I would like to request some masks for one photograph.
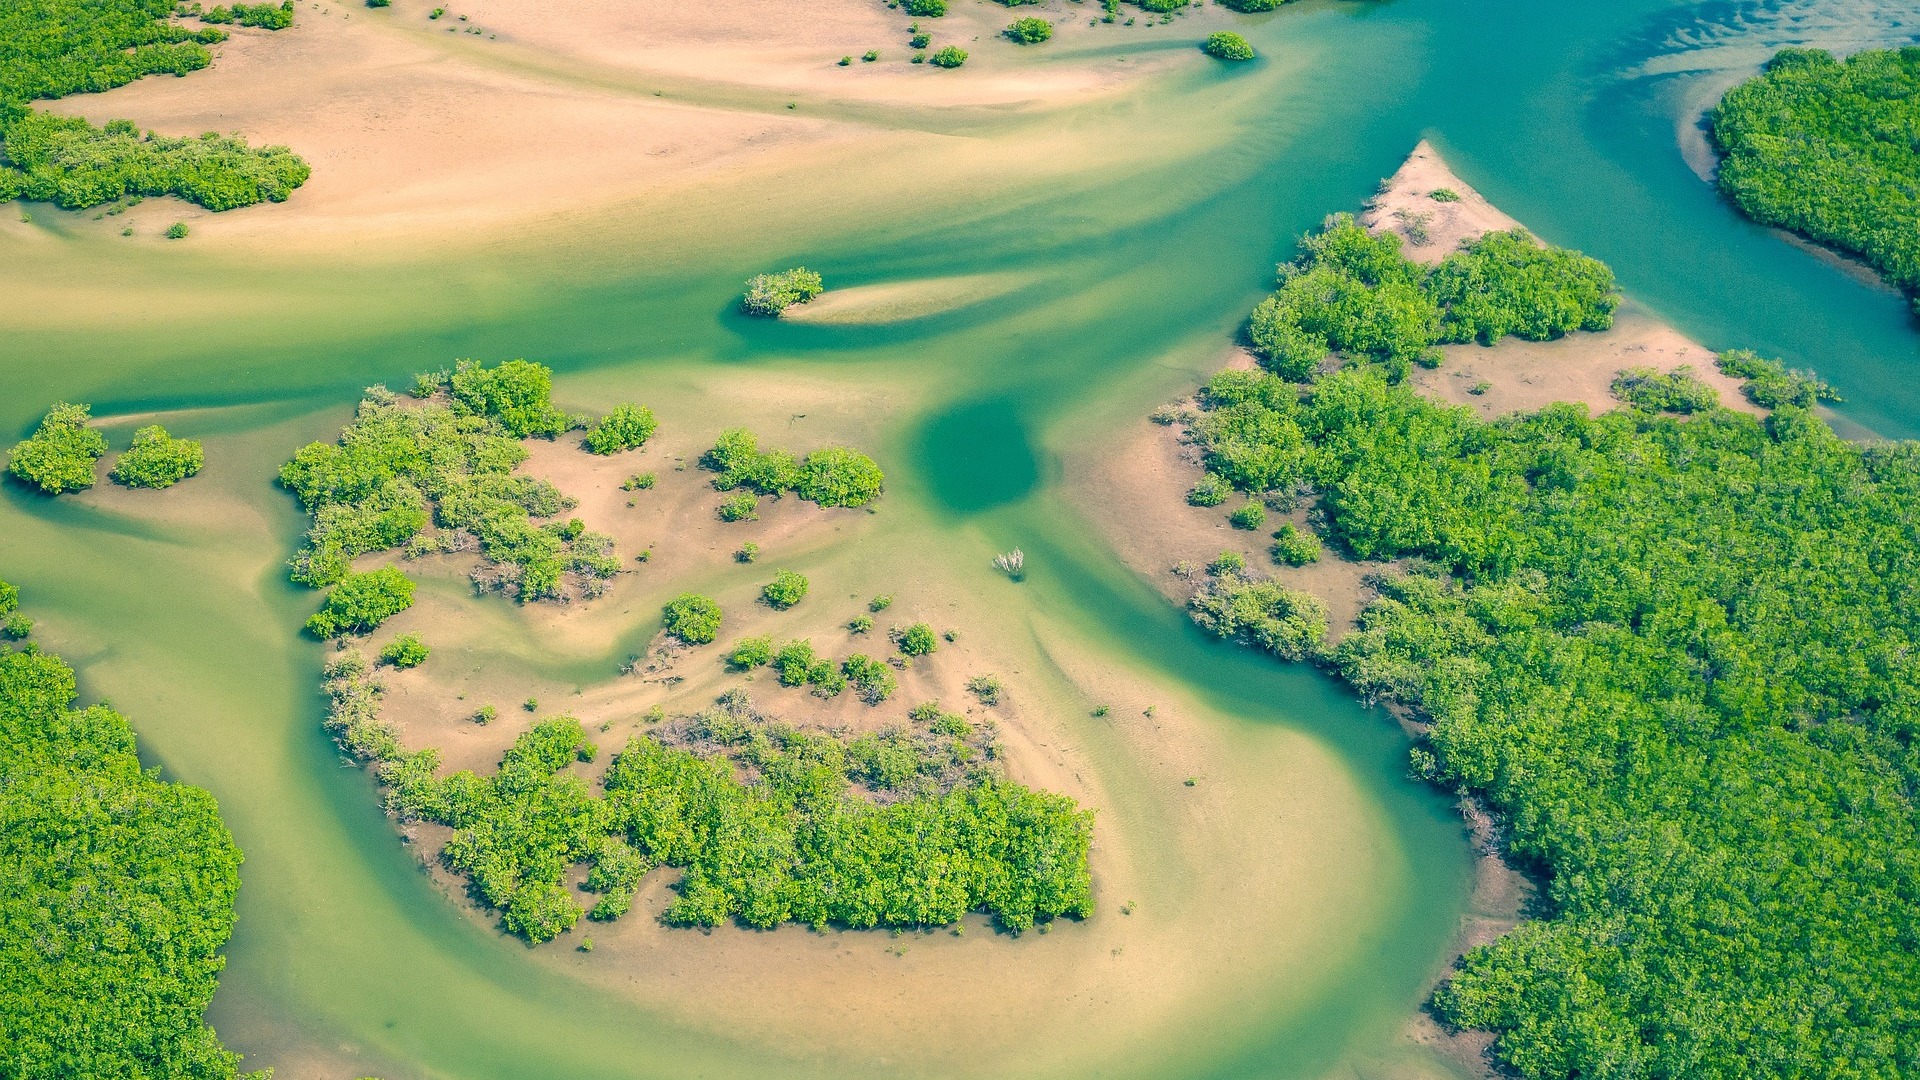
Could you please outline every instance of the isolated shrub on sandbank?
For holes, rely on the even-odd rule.
[[[9,456],[8,469],[14,476],[46,493],[56,495],[90,488],[95,481],[96,462],[108,450],[105,437],[89,426],[91,406],[61,402],[50,407],[33,434],[13,447]]]
[[[1242,35],[1229,31],[1218,31],[1210,34],[1204,41],[1201,47],[1207,54],[1216,58],[1229,61],[1246,61],[1254,59],[1256,55],[1254,48]]]
[[[821,275],[802,266],[773,274],[760,274],[748,280],[741,308],[748,314],[765,317],[775,317],[792,305],[809,302],[825,291]]]
[[[131,448],[119,457],[109,475],[112,480],[130,487],[167,488],[199,472],[204,463],[204,453],[200,442],[171,436],[162,425],[152,425],[136,430]]]
[[[627,403],[617,406],[605,417],[590,429],[584,439],[584,445],[590,452],[601,455],[608,455],[642,447],[658,429],[658,423],[650,408]]]

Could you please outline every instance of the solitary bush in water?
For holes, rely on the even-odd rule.
[[[132,447],[119,458],[109,476],[118,483],[132,487],[166,488],[198,472],[204,464],[203,448],[197,441],[172,437],[161,425],[153,425],[136,430]]]
[[[1187,6],[1192,0],[1135,0],[1138,6],[1145,10],[1157,13],[1169,13],[1179,8]]]
[[[1272,11],[1288,0],[1218,0],[1233,10],[1244,13],[1256,13]]]
[[[664,628],[669,635],[686,644],[699,645],[711,643],[716,637],[721,625],[723,616],[720,606],[712,599],[698,594],[688,593],[680,596],[667,604],[664,610]]]
[[[1256,501],[1250,501],[1229,514],[1229,521],[1233,528],[1244,530],[1257,530],[1265,524],[1266,514],[1264,506]]]
[[[793,304],[810,302],[825,290],[820,275],[803,267],[796,267],[776,274],[761,274],[749,279],[741,307],[746,313],[766,317],[776,316]]]
[[[305,628],[316,637],[327,638],[370,632],[387,619],[411,606],[415,587],[413,582],[394,567],[382,567],[369,572],[348,574],[328,592],[322,609],[308,620]]]
[[[34,434],[14,446],[9,457],[9,470],[15,476],[47,493],[55,495],[91,487],[94,482],[95,465],[107,448],[105,437],[88,426],[90,407],[62,402],[54,405],[43,418]]]
[[[946,46],[931,55],[930,62],[939,67],[946,68],[956,68],[964,64],[969,56],[967,52],[955,46]]]
[[[381,650],[380,659],[383,663],[398,669],[407,669],[417,667],[429,657],[430,649],[417,634],[407,634],[394,639]]]
[[[657,419],[648,407],[628,403],[619,405],[589,431],[584,441],[586,448],[594,454],[608,455],[642,446],[657,430]]]
[[[1636,367],[1622,370],[1612,382],[1610,390],[1614,397],[1626,403],[1654,412],[1668,412],[1685,414],[1709,410],[1718,405],[1718,392],[1700,381],[1689,366],[1682,365],[1669,372],[1663,373],[1649,367]]]
[[[809,586],[807,579],[803,575],[787,570],[780,570],[772,581],[763,588],[761,596],[769,605],[779,610],[784,610],[792,607],[805,597]]]
[[[1014,21],[1003,32],[1004,36],[1019,44],[1033,44],[1046,41],[1051,37],[1053,30],[1052,24],[1044,19],[1029,17]]]
[[[1016,548],[1008,552],[998,554],[992,559],[995,567],[1005,573],[1013,580],[1017,582],[1024,579],[1024,554],[1021,549]]]
[[[908,15],[919,17],[941,17],[947,13],[948,7],[946,0],[902,0],[901,7]]]

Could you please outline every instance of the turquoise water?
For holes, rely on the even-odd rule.
[[[889,498],[1028,554],[1036,571],[1011,599],[1242,723],[1297,729],[1331,748],[1370,799],[1407,874],[1386,898],[1385,928],[1345,944],[1329,986],[1311,1005],[1221,1018],[1232,1034],[1153,1075],[1239,1077],[1367,1075],[1387,1056],[1443,957],[1470,884],[1467,847],[1446,800],[1406,780],[1399,730],[1323,678],[1208,641],[1107,552],[1061,491],[1060,440],[1148,411],[1204,374],[1304,230],[1364,199],[1421,136],[1433,138],[1462,177],[1546,238],[1608,260],[1633,298],[1710,347],[1749,347],[1816,369],[1847,396],[1841,416],[1882,436],[1920,435],[1920,336],[1902,299],[1737,217],[1688,166],[1679,149],[1701,87],[1775,44],[1912,40],[1886,8],[1810,5],[1308,3],[1243,21],[1264,58],[1241,70],[1189,64],[1134,95],[1060,118],[986,118],[970,130],[984,140],[1025,125],[1136,118],[1147,135],[1191,122],[1218,135],[1203,151],[1172,153],[1113,175],[1094,167],[1047,186],[987,194],[951,213],[872,220],[829,232],[758,233],[751,216],[718,232],[709,251],[665,266],[639,255],[581,280],[543,254],[537,287],[514,288],[514,243],[425,279],[378,267],[342,281],[326,265],[235,266],[189,251],[129,253],[55,222],[58,248],[21,249],[62,277],[101,272],[233,297],[214,318],[132,318],[144,301],[123,294],[111,319],[52,329],[0,311],[0,431],[25,431],[49,399],[91,400],[100,414],[252,403],[254,407],[192,414],[174,426],[217,453],[196,490],[219,498],[207,519],[163,525],[7,488],[0,506],[0,573],[26,588],[54,646],[80,664],[88,688],[133,714],[148,755],[176,776],[214,789],[248,857],[238,930],[214,1019],[238,1048],[339,1054],[391,1079],[884,1074],[872,1061],[806,1060],[685,1030],[544,968],[464,917],[427,885],[356,770],[342,769],[319,729],[318,650],[288,641],[312,598],[285,584],[279,564],[301,524],[270,476],[292,446],[337,429],[356,390],[464,355],[537,357],[565,374],[842,370],[851,378],[913,380],[927,400],[883,419]],[[835,286],[986,272],[1029,273],[1038,284],[954,312],[884,327],[808,326],[741,319],[730,306],[745,273],[795,262],[815,267]],[[1127,37],[1117,51],[1188,47],[1177,25]],[[614,229],[594,244],[645,252],[647,235]]]

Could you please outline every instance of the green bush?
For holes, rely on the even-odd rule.
[[[771,636],[760,636],[737,641],[727,656],[727,663],[736,669],[747,670],[768,664],[772,661],[774,653]]]
[[[113,121],[99,128],[81,118],[30,111],[3,126],[5,161],[0,163],[0,195],[52,203],[66,209],[84,209],[130,197],[174,195],[217,212],[266,201],[281,202],[310,177],[310,166],[284,146],[253,148],[241,139],[208,132],[196,137],[171,137],[140,131],[127,121]],[[185,238],[189,229],[178,221],[165,231],[169,239]]]
[[[658,426],[656,418],[649,408],[628,403],[616,406],[608,415],[590,429],[584,440],[585,447],[594,454],[608,455],[641,447],[654,434]]]
[[[781,450],[760,452],[756,435],[746,429],[724,430],[713,448],[701,458],[702,467],[717,474],[711,483],[718,490],[746,489],[743,494],[757,493],[776,497],[790,492],[824,507],[860,507],[874,500],[883,490],[884,476],[875,462],[864,454],[843,447],[825,447],[809,453],[804,460],[796,461],[791,453]]]
[[[1572,251],[1539,247],[1524,230],[1487,234],[1428,271],[1404,258],[1397,234],[1371,235],[1346,213],[1329,218],[1321,232],[1301,239],[1302,255],[1280,270],[1278,291],[1255,307],[1247,335],[1264,368],[1293,382],[1311,381],[1330,352],[1379,362],[1392,379],[1404,378],[1413,363],[1438,364],[1434,342],[1478,340],[1488,345],[1509,334],[1542,341],[1576,329],[1597,330],[1611,326],[1617,299],[1612,274],[1603,264]]]
[[[458,396],[451,404],[431,399],[417,407],[402,406],[383,390],[370,393],[336,443],[310,443],[280,470],[280,482],[299,497],[314,519],[304,549],[293,561],[293,580],[318,588],[338,581],[356,555],[404,546],[410,556],[448,550],[476,540],[485,565],[475,575],[476,584],[504,591],[525,602],[568,594],[596,595],[619,566],[610,537],[584,530],[574,521],[545,521],[575,505],[548,482],[512,473],[527,453],[507,427],[507,418],[526,431],[561,430],[570,423],[545,399],[546,369],[518,361],[498,380],[467,362],[446,381]]]
[[[785,610],[792,607],[806,596],[808,589],[808,581],[802,574],[786,570],[780,570],[776,574],[775,578],[762,589],[761,596],[766,603],[778,610]]]
[[[1229,514],[1228,519],[1233,528],[1244,530],[1256,530],[1264,526],[1266,518],[1266,509],[1260,502],[1249,501]]]
[[[189,234],[189,227],[183,222],[175,222],[168,227],[164,233],[165,238],[171,240],[185,239]]]
[[[521,359],[503,362],[491,368],[473,361],[460,361],[448,382],[452,398],[458,409],[497,421],[509,435],[519,439],[534,436],[555,437],[573,427],[573,421],[551,404],[551,370],[542,365]]]
[[[440,778],[432,752],[396,755],[380,765],[396,813],[452,827],[441,861],[470,880],[475,896],[502,914],[503,927],[534,942],[547,940],[575,924],[581,913],[565,886],[575,866],[586,864],[586,889],[601,896],[590,917],[614,919],[628,910],[641,877],[657,865],[683,871],[664,917],[671,926],[712,926],[731,921],[764,929],[790,921],[817,927],[947,926],[969,911],[983,911],[1014,932],[1060,916],[1083,917],[1093,910],[1086,862],[1093,817],[1063,797],[1034,792],[1002,779],[990,765],[996,749],[978,728],[959,736],[897,730],[849,739],[802,732],[757,715],[740,693],[686,722],[698,750],[637,735],[613,758],[597,798],[573,766],[596,755],[578,720],[545,720],[517,739],[491,778],[463,772]]]
[[[1920,293],[1920,159],[1913,151],[1913,133],[1920,124],[1920,50],[1858,51],[1843,62],[1818,49],[1786,48],[1774,56],[1763,73],[1731,89],[1709,115],[1711,135],[1722,156],[1717,178],[1719,187],[1747,216],[1863,257],[1909,297]]]
[[[1186,498],[1190,505],[1201,507],[1213,507],[1221,504],[1232,494],[1233,486],[1214,474],[1206,474],[1188,491]]]
[[[380,662],[398,669],[416,668],[428,658],[430,651],[418,634],[409,633],[396,638],[385,646],[380,653]]]
[[[107,449],[106,438],[89,426],[90,406],[60,402],[51,407],[32,436],[16,444],[10,453],[8,469],[15,477],[49,494],[60,494],[89,488],[94,484],[96,463]]]
[[[775,652],[770,662],[782,685],[793,687],[802,686],[810,681],[819,662],[819,657],[810,642],[803,640],[794,640],[785,643]]]
[[[947,13],[948,7],[946,0],[901,0],[901,8],[906,14],[916,17],[941,17]]]
[[[937,650],[938,644],[936,636],[929,624],[920,621],[897,633],[896,640],[900,652],[911,657],[925,656]]]
[[[1029,17],[1016,20],[1004,29],[1003,35],[1018,44],[1033,44],[1047,41],[1053,34],[1053,25],[1045,19]]]
[[[204,1021],[232,930],[242,857],[207,791],[166,780],[141,760],[129,721],[103,704],[77,710],[73,670],[49,652],[0,650],[0,820],[5,821],[5,884],[0,892],[0,1024],[4,1024],[0,1072],[23,1077],[184,1077],[235,1080],[238,1059]]]
[[[152,425],[136,430],[131,448],[121,455],[109,475],[115,481],[130,487],[167,488],[199,472],[204,463],[203,449],[198,441],[173,437],[161,425]]]
[[[1220,31],[1209,34],[1200,47],[1208,54],[1216,58],[1229,61],[1246,61],[1254,59],[1256,55],[1254,48],[1242,35],[1229,31]]]
[[[1281,564],[1294,567],[1304,566],[1318,560],[1322,551],[1321,541],[1312,533],[1299,529],[1291,523],[1284,523],[1273,534],[1274,542],[1270,550],[1274,559]]]
[[[1290,2],[1290,0],[1217,0],[1234,11],[1245,13],[1260,13],[1274,10],[1283,3]]]
[[[322,639],[370,632],[387,619],[412,606],[415,584],[395,567],[381,567],[372,571],[347,573],[327,594],[321,610],[306,622],[306,631]]]
[[[809,302],[824,291],[824,285],[820,275],[803,267],[797,267],[775,274],[761,274],[749,279],[741,308],[748,314],[766,317],[776,317],[791,305]]]
[[[915,33],[910,37],[909,42],[911,48],[918,49],[923,49],[930,45],[932,39],[930,34],[920,33]],[[916,56],[913,62],[922,62],[922,57]]]
[[[1144,10],[1162,14],[1172,12],[1189,4],[1192,0],[1135,0],[1136,4]]]
[[[1719,404],[1717,392],[1700,381],[1689,366],[1683,364],[1669,372],[1660,372],[1650,367],[1637,367],[1622,370],[1611,383],[1610,392],[1620,401],[1654,412],[1667,412],[1686,414],[1711,410]]]
[[[1222,573],[1208,580],[1189,602],[1189,611],[1197,624],[1223,638],[1233,638],[1262,649],[1282,659],[1296,661],[1317,658],[1324,645],[1327,615],[1324,603],[1308,593],[1288,589],[1270,581],[1241,579],[1236,573]]]
[[[891,668],[884,663],[862,654],[855,653],[842,662],[840,672],[868,705],[877,705],[892,695],[897,688],[897,681]]]
[[[648,490],[656,486],[657,478],[653,472],[630,475],[622,484],[622,490],[629,491]]]
[[[698,594],[686,593],[669,602],[664,609],[664,629],[668,635],[688,645],[710,644],[716,638],[722,622],[722,612],[720,606],[710,598]]]
[[[1223,550],[1207,566],[1207,574],[1217,577],[1242,574],[1246,570],[1245,558],[1237,552]]]
[[[758,520],[757,509],[760,497],[749,490],[738,490],[730,493],[723,498],[718,505],[716,513],[720,520],[727,522]]]
[[[950,45],[934,52],[930,58],[930,62],[938,67],[952,69],[963,65],[969,56],[967,52],[955,46]]]
[[[1611,327],[1618,297],[1612,272],[1603,263],[1575,252],[1539,246],[1524,229],[1488,233],[1448,257],[1427,277],[1426,290],[1442,310],[1439,340],[1451,342],[1478,341],[1489,346],[1508,334],[1535,341],[1549,340],[1575,330],[1600,331]]]
[[[850,633],[859,634],[871,632],[875,624],[871,616],[862,614],[857,616],[848,622],[847,627]]]
[[[1448,203],[1460,201],[1460,196],[1456,191],[1450,188],[1443,187],[1429,191],[1429,198],[1437,202]]]
[[[1730,350],[1716,359],[1716,367],[1725,374],[1744,380],[1743,393],[1756,404],[1771,409],[1787,406],[1810,410],[1818,401],[1841,401],[1840,395],[1831,387],[1808,372],[1787,370],[1780,361],[1765,359],[1748,350]]]

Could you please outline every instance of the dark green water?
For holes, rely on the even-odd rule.
[[[239,928],[214,1019],[241,1050],[295,1047],[344,1056],[395,1079],[886,1074],[874,1061],[806,1060],[681,1029],[551,972],[464,918],[428,887],[355,771],[341,769],[318,727],[317,650],[288,640],[312,600],[285,585],[279,564],[300,526],[270,475],[294,445],[336,429],[356,389],[467,355],[534,357],[582,378],[714,370],[756,373],[822,369],[930,386],[927,403],[883,418],[890,501],[1028,552],[1036,571],[1007,601],[1074,628],[1109,653],[1248,725],[1285,725],[1329,745],[1368,795],[1407,874],[1383,899],[1390,917],[1344,945],[1311,1005],[1220,1017],[1221,1037],[1139,1066],[1142,1076],[1280,1077],[1369,1074],[1424,991],[1464,905],[1470,868],[1460,829],[1441,799],[1403,779],[1404,747],[1394,727],[1321,678],[1206,641],[1105,551],[1059,490],[1061,440],[1136,416],[1187,387],[1213,362],[1300,233],[1331,211],[1356,207],[1422,136],[1432,137],[1466,180],[1545,237],[1608,260],[1632,297],[1710,347],[1751,347],[1816,369],[1848,395],[1844,417],[1882,435],[1920,435],[1920,335],[1900,298],[1737,218],[1688,167],[1678,148],[1695,89],[1778,43],[1899,41],[1903,31],[1880,5],[1800,5],[1311,2],[1245,22],[1264,59],[1241,70],[1189,64],[1130,96],[1054,117],[978,119],[969,133],[987,141],[1030,125],[1136,123],[1146,139],[1191,125],[1213,134],[1200,151],[1183,149],[968,200],[947,213],[862,220],[853,229],[762,231],[751,213],[718,230],[703,253],[665,265],[641,255],[582,279],[547,251],[536,284],[518,288],[515,243],[434,271],[286,263],[240,267],[186,250],[129,252],[54,220],[49,245],[0,249],[6,261],[81,284],[95,273],[126,285],[101,319],[48,330],[19,310],[0,310],[0,432],[24,431],[50,399],[91,400],[102,415],[254,402],[260,407],[192,414],[174,429],[209,439],[210,470],[195,484],[222,497],[216,519],[159,525],[7,488],[0,509],[0,573],[23,586],[53,645],[81,665],[89,693],[108,696],[136,719],[146,752],[170,774],[214,789],[248,857]],[[728,309],[744,274],[798,260],[839,286],[981,272],[1026,272],[1037,284],[959,311],[882,328],[752,323]],[[232,297],[216,317],[144,316],[143,281]],[[649,247],[644,227],[592,237],[595,252]],[[1151,52],[1162,39],[1135,30],[1128,47]]]

